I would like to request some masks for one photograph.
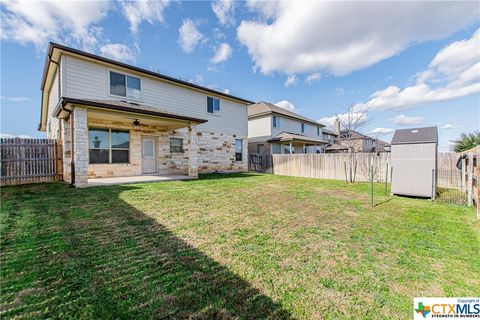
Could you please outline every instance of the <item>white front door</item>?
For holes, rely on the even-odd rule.
[[[156,171],[156,156],[155,139],[150,137],[143,137],[142,142],[142,173],[155,173]]]

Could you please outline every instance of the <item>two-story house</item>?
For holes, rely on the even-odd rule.
[[[248,145],[249,153],[266,154],[282,154],[305,153],[324,153],[324,148],[328,143],[323,140],[323,125],[315,121],[267,102],[260,102],[248,106]]]
[[[230,172],[247,171],[247,143],[248,124],[247,107],[251,101],[123,63],[54,43],[50,43],[43,73],[40,130],[46,132],[48,138],[56,139],[62,148],[62,170],[64,180],[76,186],[87,186],[90,178],[117,177],[166,174],[186,174],[194,178],[201,172],[225,171]]]

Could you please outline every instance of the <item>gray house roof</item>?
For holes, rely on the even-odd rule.
[[[438,131],[436,126],[433,127],[414,128],[404,129],[399,129],[395,131],[391,144],[393,145],[404,144],[427,143],[438,143]]]
[[[321,127],[325,127],[326,126],[313,120],[295,113],[279,107],[273,104],[266,102],[262,101],[248,106],[248,118],[252,118],[272,113],[283,115],[287,117],[303,121],[309,123],[314,124]]]

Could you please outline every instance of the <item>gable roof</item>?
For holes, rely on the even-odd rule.
[[[251,118],[260,116],[273,113],[282,115],[291,118],[305,122],[311,123],[321,127],[325,127],[326,126],[313,120],[282,108],[268,102],[262,101],[248,106],[248,117]]]
[[[395,131],[392,141],[392,145],[404,144],[425,143],[438,143],[438,131],[436,126],[432,127],[415,128],[403,129],[399,129]]]
[[[324,128],[322,129],[323,133],[331,135],[338,136],[338,135],[335,131],[328,129]]]
[[[44,90],[48,92],[51,84],[52,74],[50,70],[52,64],[56,67],[59,62],[59,57],[63,52],[82,57],[86,59],[90,59],[113,65],[150,76],[171,83],[201,91],[234,100],[247,105],[255,102],[235,96],[219,91],[178,79],[142,68],[138,67],[114,60],[97,55],[56,43],[50,42],[48,47],[43,70],[41,87],[42,93],[42,97],[39,130],[44,132],[47,118],[45,108],[45,104],[48,103],[48,94],[44,94]]]
[[[195,88],[195,89],[215,94],[216,95],[223,96],[235,100],[239,101],[246,104],[251,104],[255,102],[228,94],[221,91],[216,90],[178,79],[159,73],[142,68],[138,67],[114,60],[73,48],[56,43],[50,41],[49,45],[47,59],[46,63],[48,63],[48,58],[51,54],[54,49],[58,49],[62,51],[68,52],[85,57],[111,64],[138,72],[142,73],[164,80],[189,87]],[[46,71],[44,68],[44,73],[42,79],[42,89],[44,88],[46,75]]]

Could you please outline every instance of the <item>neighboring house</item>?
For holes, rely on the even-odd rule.
[[[187,174],[192,177],[197,177],[198,173],[219,171],[236,172],[247,171],[247,135],[248,129],[247,106],[250,101],[150,71],[50,42],[43,74],[40,130],[46,132],[48,138],[57,139],[62,148],[63,179],[77,186],[86,186],[89,178],[133,176],[145,174]]]
[[[323,130],[324,125],[293,112],[289,111],[267,102],[259,102],[248,107],[248,147],[249,153],[266,154],[319,153],[324,153],[324,147],[329,143],[323,140]]]
[[[329,143],[328,144],[325,148],[325,153],[340,153],[347,152],[348,148],[337,143],[338,142],[338,138],[339,134],[334,131],[324,128],[323,129],[323,140],[324,140]]]

